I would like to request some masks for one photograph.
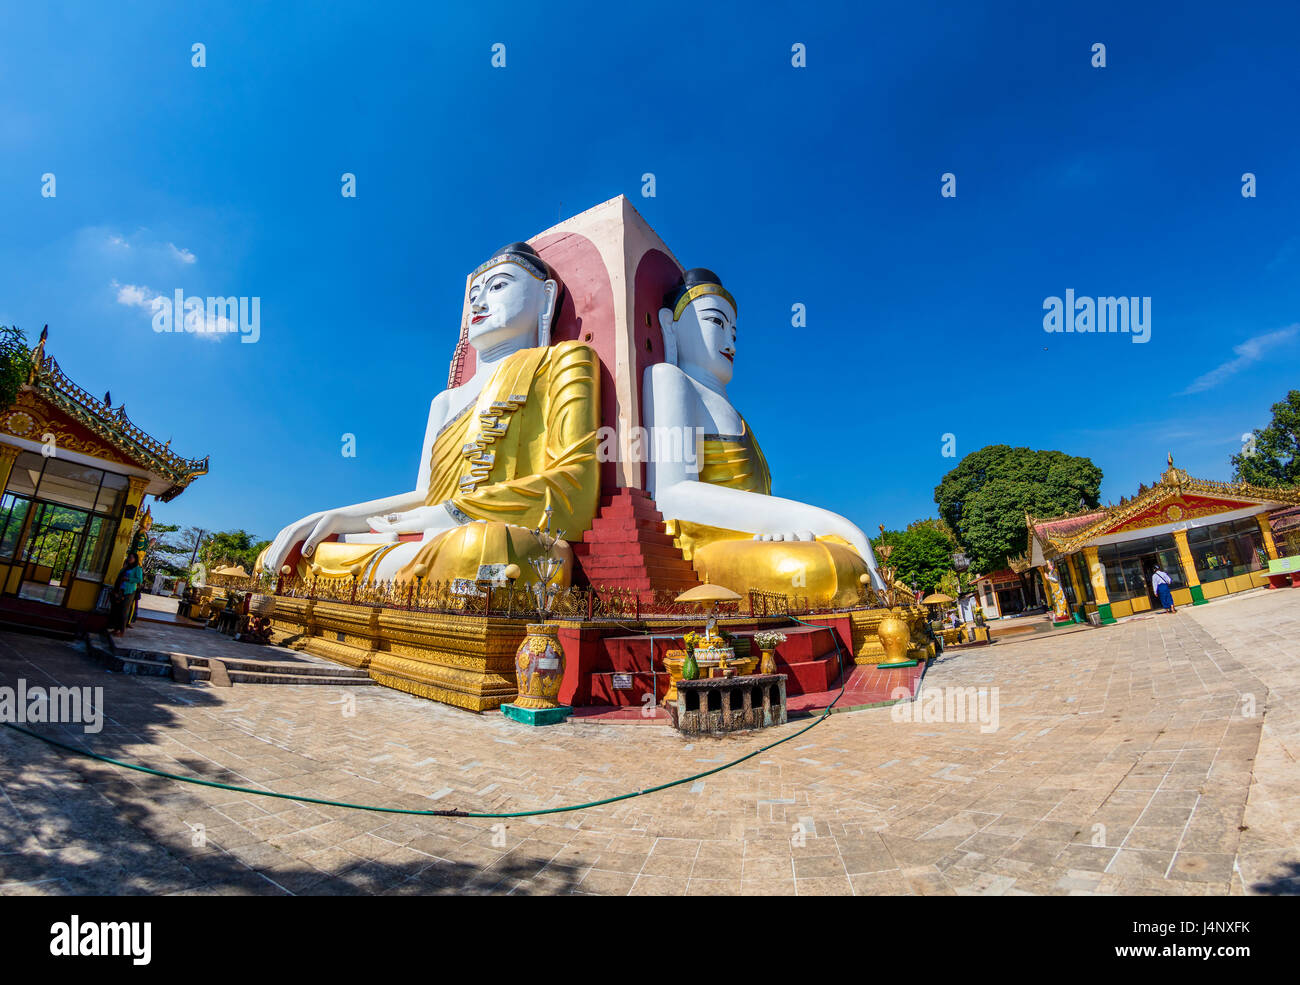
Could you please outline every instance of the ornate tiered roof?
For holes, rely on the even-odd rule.
[[[172,484],[155,498],[165,502],[180,494],[193,479],[208,472],[209,459],[185,459],[170,450],[170,440],[162,443],[144,431],[127,417],[124,404],[114,409],[106,402],[95,398],[65,375],[53,357],[44,353],[45,332],[31,352],[31,367],[27,381],[20,391],[15,410],[5,419],[4,429],[23,437],[27,436],[12,422],[31,417],[27,410],[36,406],[33,397],[42,401],[91,434],[109,448],[82,447],[83,452],[122,458],[161,477]]]
[[[1152,487],[1118,506],[1087,510],[1046,519],[1026,515],[1030,539],[1026,557],[1017,560],[1026,567],[1041,563],[1042,559],[1049,559],[1077,551],[1092,539],[1127,528],[1135,529],[1257,505],[1300,505],[1300,488],[1265,488],[1248,484],[1198,479],[1175,467],[1170,454],[1167,469]]]

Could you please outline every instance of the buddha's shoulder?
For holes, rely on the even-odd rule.
[[[595,352],[591,346],[584,342],[576,340],[566,340],[553,343],[549,347],[549,353],[553,359],[562,358],[594,358]]]
[[[466,382],[439,392],[432,398],[430,408],[431,413],[436,413],[443,410],[450,404],[456,400],[458,394],[466,390],[469,384]]]
[[[662,387],[672,387],[689,388],[692,383],[688,375],[673,363],[665,361],[648,366],[644,373],[644,384]]]
[[[647,399],[653,400],[656,394],[663,400],[670,402],[684,400],[693,405],[707,406],[716,400],[714,393],[694,379],[677,365],[665,361],[647,367],[642,377]]]
[[[597,357],[594,349],[588,344],[575,340],[566,340],[551,344],[547,349],[544,361],[554,368],[559,367],[581,371],[585,367],[587,372],[594,375],[597,365]]]

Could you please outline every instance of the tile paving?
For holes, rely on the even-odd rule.
[[[0,686],[55,684],[105,687],[104,731],[87,737],[75,726],[33,726],[111,756],[210,779],[286,793],[408,808],[511,812],[593,801],[704,771],[786,736],[796,737],[728,770],[662,792],[579,811],[501,820],[405,816],[314,805],[171,782],[69,755],[0,727],[0,894],[148,893],[241,893],[958,894],[1234,894],[1300,892],[1300,593],[1262,591],[1087,632],[960,651],[931,667],[916,704],[833,715],[806,734],[807,720],[762,733],[689,742],[668,728],[572,723],[534,731],[496,715],[476,716],[385,689],[239,685],[226,689],[110,674],[88,660],[77,644],[0,633]],[[965,688],[997,688],[997,729],[971,721],[933,721],[925,709]]]

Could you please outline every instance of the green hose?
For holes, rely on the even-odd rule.
[[[392,814],[487,819],[508,819],[571,812],[605,805],[646,795],[698,780],[722,772],[810,731],[826,719],[845,692],[847,681],[843,679],[844,662],[841,644],[833,627],[812,624],[791,616],[794,621],[806,626],[830,630],[834,638],[842,683],[837,696],[813,722],[797,731],[736,759],[710,770],[640,790],[581,804],[527,811],[499,813],[487,813],[452,810],[430,810],[367,805],[249,788],[172,773],[118,760],[67,744],[12,723],[3,723],[7,727],[59,749],[111,765],[166,779],[229,791],[318,805]]]

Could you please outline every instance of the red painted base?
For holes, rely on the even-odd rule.
[[[657,705],[672,684],[662,662],[668,651],[684,647],[682,635],[691,624],[684,620],[684,624],[676,623],[662,635],[648,633],[630,634],[618,626],[561,627],[560,641],[566,653],[567,667],[559,701],[578,707],[592,705],[641,708],[648,694]],[[775,652],[778,673],[787,674],[787,694],[792,696],[823,691],[838,685],[840,673],[834,629],[794,625],[780,628],[788,638]],[[751,636],[756,631],[752,624],[726,627],[735,637]],[[854,666],[848,648],[840,650],[847,670]],[[751,654],[759,653],[751,642]],[[629,682],[629,687],[615,687]]]

